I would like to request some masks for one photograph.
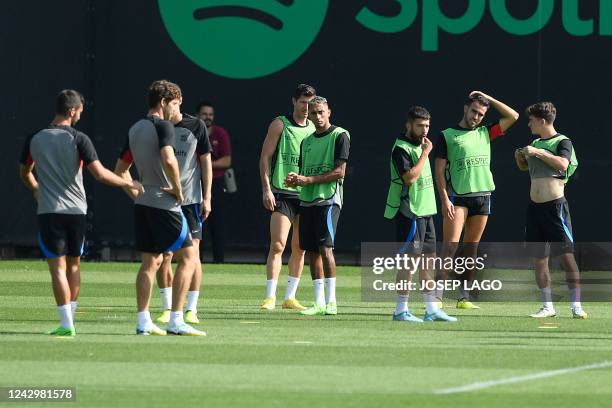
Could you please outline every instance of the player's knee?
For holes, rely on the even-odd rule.
[[[270,247],[270,252],[273,254],[277,255],[282,254],[285,248],[285,243],[279,240],[275,241],[272,241]]]

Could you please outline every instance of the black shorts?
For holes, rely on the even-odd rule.
[[[458,196],[451,196],[450,199],[454,206],[464,207],[468,209],[468,213],[467,216],[487,215],[487,216],[491,214],[491,195],[485,195],[481,196],[466,197]]]
[[[400,254],[408,253],[417,254],[429,254],[436,253],[436,236],[433,216],[416,218],[411,219],[398,212],[395,219],[396,242],[403,243],[400,250]]]
[[[293,222],[295,218],[299,213],[300,207],[300,203],[299,196],[290,195],[281,193],[276,193],[275,191],[274,195],[276,204],[274,212],[278,212],[288,217],[291,222]]]
[[[78,257],[84,253],[86,222],[86,216],[82,215],[64,214],[48,213],[38,215],[39,231],[39,246],[45,258],[52,259],[63,256]]]
[[[525,234],[525,239],[530,249],[530,254],[537,258],[544,258],[549,256],[549,254],[557,255],[563,253],[573,252],[573,236],[570,212],[568,203],[564,197],[555,200],[543,203],[530,202],[527,209]]]
[[[184,248],[192,246],[191,236],[187,222],[182,212],[177,212],[140,205],[134,205],[134,213],[136,249],[141,252],[156,254],[174,252]]]
[[[191,234],[191,238],[201,240],[202,238],[202,220],[200,214],[200,204],[194,204],[186,205],[181,207],[183,214],[186,218],[188,227]]]
[[[299,236],[301,250],[318,252],[320,247],[334,247],[335,234],[341,209],[336,205],[320,206],[300,207],[300,217]]]

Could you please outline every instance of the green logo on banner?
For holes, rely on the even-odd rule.
[[[317,36],[327,13],[329,0],[159,0],[159,8],[164,23],[173,41],[182,52],[197,65],[217,75],[239,79],[247,79],[265,76],[281,70],[299,58],[310,46]]]
[[[242,79],[257,78],[277,72],[297,60],[309,47],[317,37],[328,10],[329,0],[159,0],[159,7],[163,21],[173,41],[184,54],[202,68],[221,76]],[[396,34],[408,29],[418,20],[420,13],[421,51],[438,52],[443,37],[448,34],[455,36],[471,32],[480,24],[488,9],[490,16],[499,28],[511,35],[518,36],[532,35],[547,26],[553,17],[556,5],[561,7],[561,23],[568,35],[580,37],[596,34],[597,15],[580,16],[580,0],[534,0],[532,15],[517,19],[507,8],[509,0],[467,0],[463,14],[451,17],[446,15],[440,6],[441,0],[379,0],[395,7],[395,14],[381,16],[365,5],[356,16],[356,21],[364,27],[375,32],[387,34]],[[599,0],[599,36],[612,36],[612,0]]]

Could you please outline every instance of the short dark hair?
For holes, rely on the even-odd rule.
[[[56,98],[56,114],[66,116],[70,110],[74,108],[78,108],[84,104],[84,99],[82,95],[76,90],[67,89],[61,91]]]
[[[466,106],[470,106],[475,102],[487,108],[491,107],[490,106],[490,101],[486,98],[481,95],[477,94],[469,97],[465,104]]]
[[[176,84],[166,80],[159,80],[155,81],[150,85],[148,93],[148,102],[149,108],[155,108],[162,100],[168,102],[175,99],[182,99],[182,93],[180,87]]]
[[[293,99],[298,100],[300,97],[304,96],[308,97],[317,95],[316,94],[316,92],[315,88],[309,85],[305,84],[299,84],[296,89],[293,96]]]
[[[213,103],[207,100],[206,100],[199,102],[196,106],[196,110],[194,111],[198,114],[202,107],[210,107],[214,109],[214,107]]]
[[[545,119],[546,123],[551,124],[555,121],[557,112],[556,108],[552,102],[539,102],[528,107],[526,111],[527,114],[536,118],[541,119]]]
[[[407,121],[411,122],[411,123],[415,121],[417,119],[428,120],[432,117],[431,116],[429,112],[426,108],[419,106],[413,106],[408,110],[407,117]]]

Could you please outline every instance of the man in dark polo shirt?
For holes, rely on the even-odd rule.
[[[224,246],[225,242],[224,219],[224,172],[232,166],[232,158],[230,137],[227,131],[222,127],[217,125],[214,120],[215,116],[214,106],[211,102],[205,101],[198,104],[196,111],[196,115],[206,123],[212,149],[211,155],[213,175],[211,198],[211,212],[206,225],[210,233],[210,237],[212,242],[213,258],[213,262],[218,263],[224,263]]]
[[[80,289],[80,257],[84,251],[87,204],[82,174],[83,164],[97,180],[107,185],[130,188],[143,193],[143,187],[138,181],[124,180],[107,169],[100,163],[95,149],[89,137],[73,127],[78,121],[83,110],[83,97],[79,92],[72,90],[64,90],[56,97],[56,115],[51,124],[28,137],[22,151],[20,159],[20,176],[25,185],[31,190],[38,204],[39,244],[50,270],[53,290],[60,319],[60,326],[47,334],[58,336],[72,336],[76,334],[73,321]]]

